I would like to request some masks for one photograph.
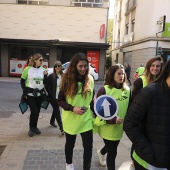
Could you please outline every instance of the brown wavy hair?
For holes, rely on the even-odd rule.
[[[149,59],[146,64],[145,69],[143,74],[146,78],[147,83],[149,84],[153,82],[156,78],[158,78],[162,71],[163,64],[163,60],[162,57],[155,57],[150,59]],[[153,62],[155,62],[156,61],[160,61],[161,63],[161,68],[159,73],[155,76],[150,73],[150,68]]]
[[[44,56],[41,55],[43,54],[37,53],[32,56],[29,66],[30,65],[31,66],[35,66],[36,65],[35,61]]]
[[[124,88],[126,84],[126,75],[124,71],[124,75],[124,79],[122,84],[121,82],[119,87],[118,87],[116,81],[114,80],[114,76],[116,72],[118,69],[122,69],[124,70],[124,66],[118,63],[119,64],[116,64],[110,67],[106,74],[105,81],[104,85],[108,85],[110,89],[111,88],[114,88],[112,87],[118,88],[124,89]]]
[[[87,58],[85,54],[81,53],[78,53],[74,55],[70,62],[70,64],[67,70],[63,75],[61,83],[60,90],[64,91],[65,96],[70,97],[74,97],[80,89],[78,89],[79,74],[77,70],[77,65],[79,62],[80,61],[86,61],[88,66],[86,73],[82,77],[82,81],[81,79],[82,85],[82,96],[84,96],[86,97],[88,92],[89,92],[90,85],[89,70],[89,63]]]

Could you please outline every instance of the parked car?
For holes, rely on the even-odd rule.
[[[98,74],[95,68],[90,64],[89,65],[89,71],[90,75],[95,79],[93,80],[98,80]],[[67,62],[63,64],[62,67],[63,72],[67,72],[66,71],[69,66],[70,62]],[[52,73],[53,73],[53,68],[48,68],[46,69],[48,73],[48,75]]]

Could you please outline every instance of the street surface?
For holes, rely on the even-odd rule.
[[[41,109],[38,125],[42,133],[39,137],[38,135],[31,138],[27,135],[28,131],[29,117],[29,108],[26,113],[22,115],[20,111],[18,106],[22,92],[20,85],[19,78],[6,78],[0,77],[0,137],[0,149],[5,148],[0,157],[0,170],[31,170],[29,169],[38,170],[65,170],[65,162],[64,151],[65,137],[59,137],[60,132],[58,128],[54,128],[49,125],[50,116],[51,116],[52,109],[50,105],[47,110]],[[130,151],[131,143],[125,134],[119,145],[118,149],[118,153],[116,163],[117,170],[128,170],[130,166],[131,161],[130,156]],[[102,139],[96,134],[94,134],[94,142],[92,164],[91,170],[105,170],[106,168],[101,166],[98,162],[98,158],[96,153],[97,149],[101,149],[103,145]],[[82,147],[81,138],[78,134],[77,138],[74,151],[74,156],[73,160],[74,162],[75,170],[82,170],[82,157],[83,151]],[[103,84],[103,82],[97,81],[95,83],[95,93]]]

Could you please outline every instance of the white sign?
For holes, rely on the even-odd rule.
[[[24,66],[26,62],[25,60],[19,60],[16,58],[14,58],[10,60],[9,71],[9,75],[16,76],[21,76],[23,69]],[[43,66],[45,68],[49,67],[48,66],[48,61],[43,61],[42,67]]]

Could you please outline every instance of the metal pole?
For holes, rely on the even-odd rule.
[[[156,49],[156,57],[157,55],[158,46],[158,42],[157,40]]]

